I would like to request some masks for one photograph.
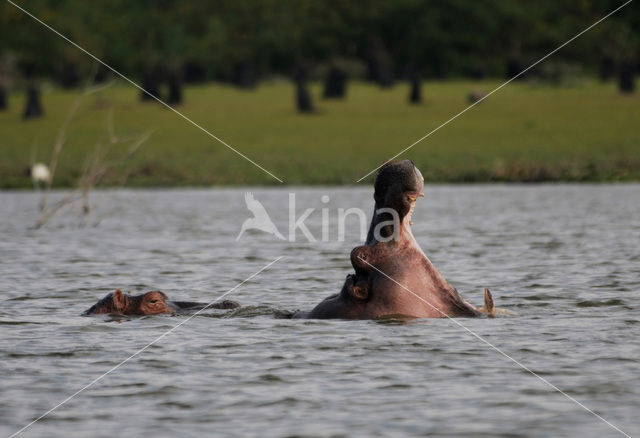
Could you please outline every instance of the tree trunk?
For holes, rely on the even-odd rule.
[[[389,65],[382,65],[379,74],[379,78],[378,82],[381,87],[386,88],[391,87],[394,81],[392,67]]]
[[[43,116],[44,114],[41,103],[40,94],[40,90],[36,85],[32,83],[27,88],[27,96],[25,108],[23,115],[23,119],[29,119]]]
[[[613,78],[615,74],[615,66],[612,57],[608,56],[603,56],[600,61],[600,69],[599,74],[601,81],[605,81],[609,80]]]
[[[422,103],[421,82],[419,77],[415,77],[417,78],[413,78],[411,84],[410,103],[414,104],[418,104]]]
[[[620,92],[628,94],[635,92],[634,69],[633,63],[627,61],[623,61],[620,68],[619,76],[619,80],[618,87]]]
[[[158,68],[147,68],[143,73],[142,78],[142,82],[141,86],[146,91],[141,91],[140,97],[142,101],[155,100],[151,95],[155,96],[155,97],[160,99],[160,73]]]
[[[347,77],[346,73],[341,69],[337,67],[331,67],[326,78],[325,83],[324,93],[323,94],[324,98],[344,98],[346,93],[346,89]]]
[[[511,79],[515,77],[519,74],[524,70],[523,65],[519,57],[512,56],[507,59],[507,63],[506,67],[507,73],[507,78]],[[516,78],[518,80],[523,80],[528,73],[524,73]]]
[[[394,80],[393,63],[389,54],[384,50],[380,49],[378,50],[374,50],[370,52],[366,59],[367,69],[367,78],[372,81],[378,83],[381,87],[386,88],[392,86]]]
[[[8,94],[6,89],[4,86],[0,85],[0,111],[8,109],[8,103],[7,94]]]
[[[411,85],[411,89],[409,99],[410,104],[418,104],[422,103],[422,95],[421,82],[422,84],[420,73],[418,69],[414,64],[409,67],[409,77]]]
[[[57,80],[60,85],[64,88],[73,88],[77,86],[79,82],[80,78],[78,71],[77,66],[74,62],[70,61],[63,61],[57,73]]]
[[[251,66],[248,62],[239,62],[234,65],[233,72],[232,82],[237,86],[241,88],[249,88],[253,87],[255,83],[253,73]]]
[[[311,95],[308,89],[307,80],[307,73],[306,68],[299,67],[295,75],[296,91],[296,100],[298,112],[303,113],[312,113],[314,109]]]
[[[168,77],[168,83],[169,93],[167,102],[172,105],[176,105],[181,104],[183,100],[182,87],[182,83],[180,74],[177,70],[173,70]]]
[[[7,56],[0,56],[0,111],[8,109],[8,96],[12,81],[12,74],[11,64]]]
[[[297,80],[296,83],[297,107],[298,111],[302,113],[313,113],[314,109],[311,96],[308,90],[306,82],[301,80]]]
[[[98,64],[95,75],[93,81],[93,82],[97,84],[106,82],[109,77],[111,73],[111,70],[110,70],[102,65],[103,64]]]
[[[207,78],[206,70],[204,66],[200,63],[196,61],[188,61],[184,64],[183,71],[183,78],[185,83],[193,83],[204,82]]]

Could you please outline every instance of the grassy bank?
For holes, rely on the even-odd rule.
[[[487,181],[591,181],[640,180],[640,96],[620,96],[613,85],[593,82],[580,87],[562,88],[524,84],[510,84],[401,156],[414,160],[429,182]],[[245,91],[219,85],[196,86],[185,89],[185,103],[179,110],[289,184],[350,184],[467,106],[466,96],[472,89],[492,90],[499,82],[458,82],[425,82],[423,92],[426,101],[420,106],[407,105],[408,88],[403,84],[387,90],[360,83],[351,84],[345,101],[324,101],[316,98],[317,115],[298,115],[293,108],[293,86],[284,82],[263,84],[255,90]],[[111,107],[116,136],[138,135],[153,128],[151,138],[133,157],[113,168],[104,181],[115,185],[123,173],[129,172],[128,186],[271,184],[278,182],[158,103],[139,103],[137,90],[122,84],[85,98],[77,117],[68,129],[55,180],[55,186],[75,185],[84,161],[98,144],[107,144],[106,119]],[[43,93],[44,119],[21,121],[22,94],[12,94],[9,111],[0,112],[0,187],[30,187],[26,172],[34,149],[37,161],[48,163],[57,133],[79,92],[52,89]],[[107,159],[122,157],[130,144],[117,144]],[[320,84],[313,86],[313,96],[320,96]]]

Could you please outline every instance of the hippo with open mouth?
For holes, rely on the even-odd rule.
[[[311,318],[371,319],[391,316],[428,317],[473,317],[483,315],[493,316],[495,311],[490,291],[485,288],[485,305],[481,308],[477,308],[465,301],[429,260],[417,243],[411,231],[412,215],[417,199],[423,195],[424,178],[411,160],[389,162],[379,170],[374,183],[375,208],[365,245],[354,248],[351,253],[351,263],[356,273],[348,275],[340,293],[327,297],[307,314],[301,313],[293,316]]]
[[[84,316],[115,313],[127,315],[146,315],[165,314],[184,313],[201,310],[205,308],[218,309],[233,309],[241,306],[236,301],[226,300],[212,304],[204,303],[180,301],[170,301],[167,295],[159,291],[150,291],[143,294],[134,296],[121,293],[123,292],[119,289],[114,292],[107,295],[91,307],[81,314]]]

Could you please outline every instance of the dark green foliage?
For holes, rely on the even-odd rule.
[[[368,67],[368,79],[389,87],[400,75],[398,70],[414,60],[424,78],[513,76],[621,4],[622,0],[555,1],[493,0],[480,2],[469,0],[365,0],[354,2],[339,0],[221,0],[214,2],[184,2],[165,0],[82,2],[67,0],[33,0],[23,4],[25,8],[77,43],[125,74],[146,83],[149,66],[164,65],[184,68],[186,82],[216,79],[232,82],[241,87],[251,87],[262,77],[273,74],[289,75],[301,60],[314,65],[336,59],[358,59]],[[65,86],[74,86],[88,74],[92,60],[5,1],[0,7],[0,56],[10,53],[33,64],[41,75],[53,78]],[[557,56],[565,63],[581,65],[585,70],[608,77],[620,70],[623,60],[638,65],[640,9],[630,4],[562,50]]]

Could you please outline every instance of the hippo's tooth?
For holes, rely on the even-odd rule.
[[[426,196],[423,194],[425,193],[421,193],[417,196],[422,197]]]

